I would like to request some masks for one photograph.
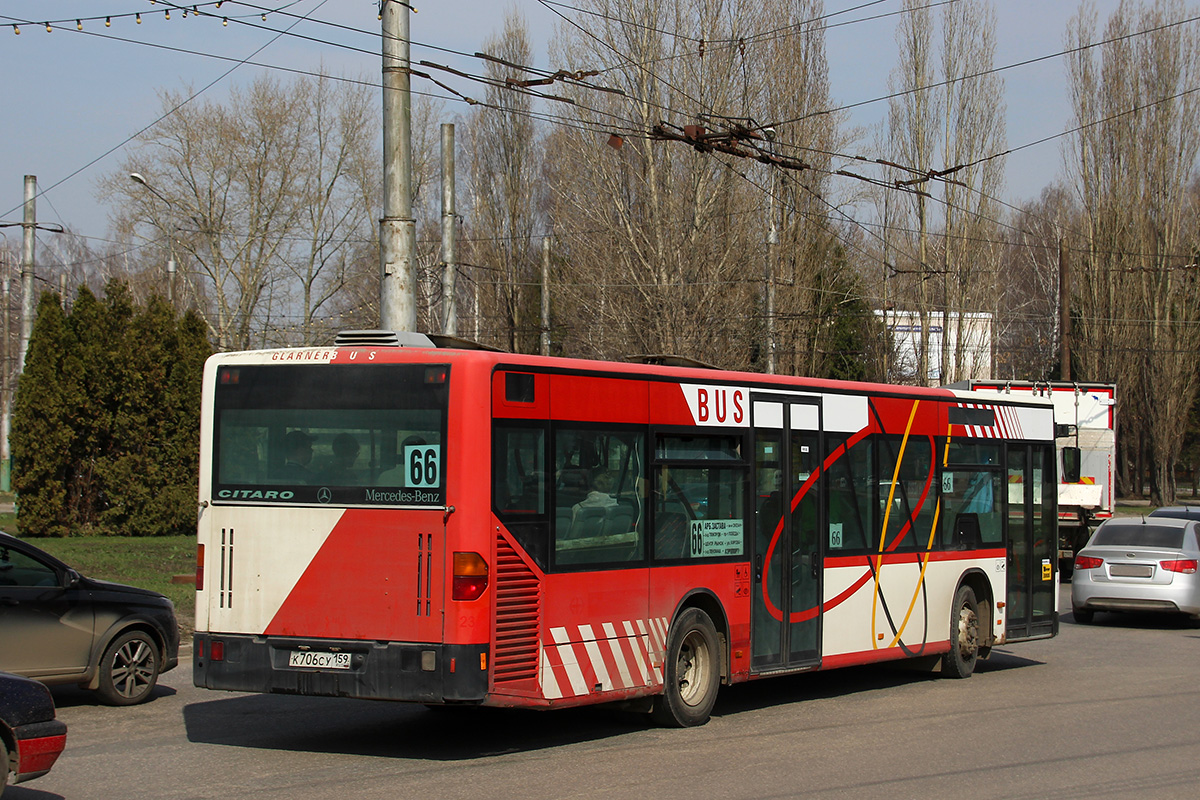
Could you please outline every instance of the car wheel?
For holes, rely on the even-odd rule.
[[[118,636],[109,646],[101,658],[98,693],[103,701],[112,705],[130,705],[143,702],[148,699],[157,681],[160,664],[157,645],[151,636],[143,631],[131,631]]]
[[[950,650],[942,658],[942,675],[954,678],[967,678],[973,673],[979,655],[980,629],[976,597],[972,588],[964,585],[957,591],[951,612],[950,627]]]
[[[1073,609],[1073,617],[1076,623],[1085,625],[1090,624],[1094,621],[1094,611],[1089,609],[1083,609]]]
[[[707,722],[715,702],[720,680],[720,648],[715,628],[707,614],[695,607],[683,612],[671,629],[665,658],[663,694],[654,699],[650,717],[658,724],[671,727],[686,727],[702,725]]]

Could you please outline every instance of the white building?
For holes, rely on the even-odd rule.
[[[969,380],[992,380],[992,341],[993,315],[989,313],[949,313],[948,318],[948,331],[943,331],[943,312],[929,312],[928,365],[925,385],[937,385]],[[915,311],[877,311],[876,315],[883,319],[892,339],[893,355],[889,372],[889,380],[916,380],[918,375],[919,353],[921,342],[921,316]],[[943,340],[945,336],[949,345],[947,369],[942,370]]]

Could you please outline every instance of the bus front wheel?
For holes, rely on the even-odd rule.
[[[669,635],[665,657],[663,694],[655,698],[650,717],[660,725],[671,727],[686,727],[702,725],[708,721],[715,701],[720,681],[720,647],[715,627],[707,614],[695,607],[683,612],[672,627]]]
[[[975,593],[971,587],[964,585],[958,589],[952,609],[950,623],[950,650],[943,656],[942,667],[942,675],[954,678],[967,678],[973,673],[979,655],[980,639],[980,626]]]

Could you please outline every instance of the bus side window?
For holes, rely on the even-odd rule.
[[[875,547],[890,550],[926,549],[934,525],[937,487],[933,486],[934,459],[933,442],[929,437],[882,436],[877,438],[878,518],[883,541],[875,539]]]
[[[653,537],[653,558],[662,561],[708,558],[735,558],[745,554],[745,503],[752,479],[751,464],[743,458],[740,437],[725,435],[683,435],[663,434],[656,441],[656,463],[652,472],[654,518]],[[774,475],[764,477],[773,481]]]
[[[874,543],[872,534],[874,493],[876,483],[873,472],[873,440],[869,437],[863,439],[848,450],[841,450],[849,438],[842,435],[829,435],[826,440],[826,453],[834,460],[828,469],[829,481],[828,539],[827,546],[830,551],[864,550]]]
[[[966,523],[968,527],[964,534],[975,538],[975,544],[999,544],[1002,540],[1001,502],[1006,488],[999,466],[999,450],[996,444],[973,442],[951,442],[947,450],[947,466],[941,473],[941,496],[945,522],[942,531],[942,544],[950,549],[973,545],[961,536],[957,520],[962,515],[971,515],[975,521]]]
[[[638,561],[644,557],[644,435],[641,431],[586,428],[573,429],[557,428],[554,437],[554,557],[556,565],[580,565]]]
[[[540,427],[520,427],[498,429],[496,435],[493,504],[499,514],[543,515],[546,509],[546,491],[544,455],[544,430]]]

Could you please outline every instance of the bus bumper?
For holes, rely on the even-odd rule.
[[[487,644],[458,645],[264,637],[238,634],[198,634],[194,634],[193,681],[197,687],[221,690],[408,701],[427,703],[478,703],[487,695]],[[292,653],[303,653],[329,663],[319,666],[291,666]]]

